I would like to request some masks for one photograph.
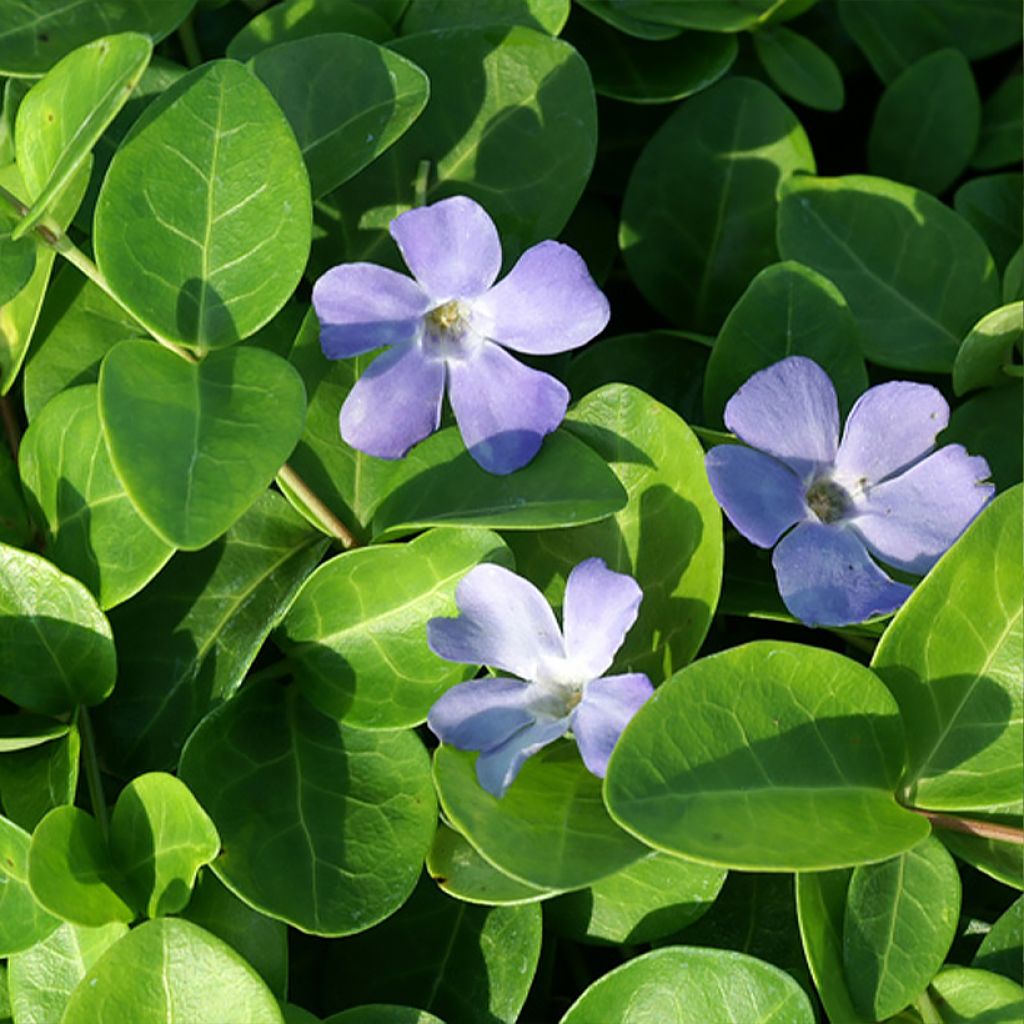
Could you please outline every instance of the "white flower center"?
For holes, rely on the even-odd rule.
[[[423,347],[428,356],[439,359],[463,359],[470,355],[480,340],[473,327],[471,306],[463,300],[452,299],[438,305],[425,314],[424,319]]]

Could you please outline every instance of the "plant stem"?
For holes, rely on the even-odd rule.
[[[9,448],[14,461],[17,462],[21,436],[20,426],[8,396],[2,396],[0,400],[0,413]]]
[[[195,30],[193,11],[177,30],[188,68],[194,68],[203,63],[203,56],[201,52]]]
[[[923,1024],[943,1024],[943,1018],[934,1004],[926,989],[914,1002],[914,1006],[920,1015]]]
[[[81,755],[94,816],[105,839],[109,839],[109,824],[106,801],[103,790],[95,742],[95,738],[86,706],[79,705],[77,713],[77,721],[81,742]]]
[[[981,820],[928,811],[909,806],[908,809],[927,818],[934,827],[1017,845],[1024,845],[1024,829]]]
[[[335,537],[346,550],[359,547],[359,541],[345,525],[310,487],[305,482],[289,464],[285,463],[278,472],[278,477],[305,506],[326,532]]]

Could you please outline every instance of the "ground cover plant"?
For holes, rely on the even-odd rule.
[[[1024,1016],[1022,812],[1022,21],[1013,0],[0,0],[0,1024],[310,1024],[813,1024],[1016,1022]]]

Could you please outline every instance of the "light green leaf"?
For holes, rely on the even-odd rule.
[[[530,758],[502,799],[494,797],[480,786],[474,770],[476,754],[441,745],[434,755],[434,776],[441,804],[448,819],[487,860],[508,876],[536,887],[565,890],[589,885],[633,863],[648,851],[614,824],[608,815],[601,798],[601,781],[586,770],[574,743],[559,741]]]
[[[19,222],[14,236],[21,237],[48,214],[56,199],[88,156],[103,132],[126,102],[139,80],[152,55],[152,43],[148,37],[135,33],[124,33],[101,38],[75,50],[61,60],[28,92],[18,109],[15,128],[17,162],[32,202],[31,210]]]
[[[0,754],[29,749],[68,734],[71,728],[70,724],[32,714],[0,715]]]
[[[426,75],[410,61],[367,40],[344,34],[329,34],[283,43],[258,53],[251,63],[252,70],[279,104],[294,132],[309,174],[313,199],[318,199],[348,180],[392,145],[420,115],[428,101],[429,83]],[[352,82],[358,82],[358,89],[351,89]]]
[[[987,314],[971,329],[958,350],[953,368],[953,390],[959,395],[976,388],[1004,384],[1010,379],[1003,369],[1014,364],[1014,351],[1020,354],[1024,337],[1024,303],[1016,302],[1001,307]]]
[[[110,286],[141,323],[169,339],[204,350],[229,345],[255,332],[279,310],[294,290],[307,259],[310,237],[310,204],[308,178],[290,127],[268,90],[241,65],[225,60],[201,65],[170,87],[135,123],[112,160],[97,201],[94,234],[97,263]],[[167,169],[160,177],[149,172],[154,165]]]
[[[464,575],[481,562],[495,562],[511,568],[513,558],[500,537],[485,530],[433,530],[406,544],[356,549],[326,562],[303,584],[277,636],[294,669],[295,677],[304,695],[324,713],[355,727],[393,729],[423,723],[432,704],[451,686],[470,677],[475,669],[439,659],[427,646],[426,626],[431,617],[456,615],[455,588]]]
[[[932,1004],[938,1006],[941,1024],[1017,1024],[1024,1016],[1024,989],[1016,983],[1000,975],[978,969],[956,966],[945,966],[931,983],[929,994]]]
[[[6,753],[0,756],[0,801],[8,818],[22,828],[32,831],[45,814],[55,807],[73,803],[76,794],[79,770],[80,739],[77,728],[71,727],[66,735],[41,745]]]
[[[418,738],[408,731],[383,732],[351,729],[319,713],[293,689],[271,682],[250,684],[230,701],[211,712],[190,737],[181,757],[180,774],[209,813],[220,834],[224,850],[212,866],[223,882],[253,908],[317,935],[343,935],[366,929],[394,912],[411,893],[434,831],[436,812],[426,754]]]
[[[866,667],[827,650],[763,640],[736,647],[692,663],[665,683],[628,724],[612,755],[605,784],[605,798],[614,819],[651,846],[703,862],[750,870],[820,870],[883,859],[909,849],[929,833],[927,820],[898,806],[892,796],[903,762],[902,728],[895,700]]]
[[[1024,143],[1024,76],[1018,71],[1010,74],[1004,81],[984,102],[978,145],[971,162],[972,166],[986,171],[1018,163]]]
[[[23,438],[19,460],[24,488],[45,535],[47,557],[58,567],[82,581],[96,597],[100,607],[106,609],[122,602],[143,587],[169,559],[173,549],[152,531],[135,510],[113,468],[102,433],[97,405],[97,386],[87,385],[60,393],[32,423]]]
[[[793,979],[776,967],[746,955],[728,951],[675,946],[649,952],[631,960],[595,981],[575,1002],[561,1020],[561,1024],[656,1024],[705,1024],[717,1020],[741,1021],[745,1024],[813,1024],[815,1017],[807,996]]]
[[[29,887],[28,877],[29,853],[31,836],[7,818],[0,817],[0,956],[9,956],[31,948],[51,934],[61,922],[45,910],[37,901]]]
[[[646,299],[663,314],[682,327],[703,332],[716,332],[731,307],[756,272],[778,259],[775,240],[776,187],[796,171],[814,172],[814,163],[807,137],[795,117],[770,89],[748,78],[728,78],[686,102],[649,139],[632,171],[625,194],[619,238],[629,272]],[[679,188],[679,167],[686,167],[687,187]]]
[[[784,184],[778,226],[779,248],[783,258],[801,261],[828,277],[843,293],[860,325],[864,357],[880,365],[920,371],[949,372],[961,338],[978,318],[998,304],[998,280],[990,253],[967,222],[930,195],[901,184],[865,175],[836,178],[794,177]]]
[[[781,92],[811,108],[826,111],[836,111],[842,108],[845,98],[843,79],[837,66],[829,55],[808,38],[790,29],[777,25],[760,29],[752,34],[755,51],[768,76]]]
[[[1006,910],[993,925],[982,941],[972,961],[973,967],[1002,974],[1020,984],[1024,984],[1024,897],[1021,897]]]
[[[125,1021],[160,1021],[169,1024],[195,1024],[199,1021],[229,1021],[250,1024],[284,1024],[277,1001],[253,969],[226,944],[187,920],[168,918],[144,923],[108,949],[91,968],[71,995],[61,1024],[121,1024]]]
[[[521,25],[557,36],[565,25],[570,11],[570,0],[490,0],[483,4],[465,0],[409,0],[401,22],[402,35],[428,31],[474,25]]]
[[[111,460],[131,501],[145,521],[165,542],[188,551],[202,548],[226,531],[266,488],[293,449],[301,433],[305,409],[304,389],[298,373],[284,360],[264,350],[246,346],[212,354],[196,365],[150,342],[127,339],[110,351],[102,363],[99,380],[99,412]]]
[[[989,248],[1000,272],[1005,271],[1022,242],[1022,222],[1024,218],[1024,175],[1017,173],[1002,173],[978,177],[959,187],[954,196],[954,207],[979,233]]]

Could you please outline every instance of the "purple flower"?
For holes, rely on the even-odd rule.
[[[949,406],[935,387],[898,380],[868,389],[850,410],[840,442],[837,397],[828,375],[811,359],[794,355],[754,374],[726,404],[725,424],[751,448],[728,444],[710,449],[705,463],[714,495],[736,529],[756,546],[770,548],[792,527],[775,549],[772,560],[782,598],[791,613],[807,625],[847,625],[896,610],[911,593],[910,587],[887,576],[869,556],[910,574],[923,575],[959,536],[994,494],[985,458],[969,456],[960,444],[934,449],[936,436],[949,422]]]
[[[390,231],[415,279],[370,263],[351,263],[332,268],[313,285],[313,304],[321,325],[321,346],[328,359],[349,358],[388,345],[357,382],[343,404],[340,417],[341,437],[356,449],[381,458],[397,459],[438,428],[445,385],[462,436],[474,460],[491,473],[507,474],[530,462],[545,436],[562,422],[570,396],[566,388],[552,376],[526,367],[508,353],[551,354],[577,348],[596,336],[609,320],[608,302],[591,278],[583,260],[571,247],[550,240],[528,249],[502,281],[494,285],[503,257],[496,227],[484,209],[470,198],[458,196],[403,213],[391,222]]]
[[[455,619],[435,618],[428,623],[428,643],[433,652],[452,662],[493,666],[520,678],[482,678],[453,686],[433,705],[427,723],[441,741],[459,749],[481,751],[475,767],[482,788],[500,798],[510,786],[526,759],[571,730],[587,769],[603,778],[613,748],[628,721],[654,690],[647,677],[639,673],[603,677],[636,617],[643,592],[630,576],[611,571],[600,558],[592,558],[577,564],[568,577],[563,606],[564,632],[544,597],[529,581],[492,563],[477,566],[460,581],[455,594],[460,614]]]

